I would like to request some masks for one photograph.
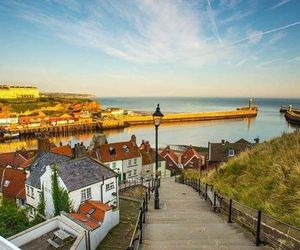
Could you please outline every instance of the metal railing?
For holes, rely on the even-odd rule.
[[[150,191],[149,193],[150,185],[148,189],[148,190],[143,197],[142,203],[140,208],[139,211],[138,218],[136,222],[134,230],[131,238],[130,243],[126,249],[127,250],[138,250],[140,246],[141,243],[142,245],[143,237],[143,232],[145,220],[146,213],[148,210],[148,200],[150,200]]]
[[[190,179],[182,177],[176,177],[174,181],[193,187],[203,198],[211,203],[213,211],[227,215],[227,223],[237,223],[248,229],[255,237],[255,243],[258,247],[261,244],[268,244],[276,249],[291,250],[300,249],[300,229],[280,221],[270,216],[265,214],[260,210],[254,209],[222,195],[215,190],[213,185],[211,185],[201,182],[200,179]]]

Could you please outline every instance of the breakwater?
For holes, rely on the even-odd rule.
[[[218,120],[229,119],[246,118],[253,117],[257,116],[257,109],[253,109],[249,108],[250,109],[245,109],[229,111],[204,112],[186,113],[173,113],[165,114],[162,120],[162,123],[183,122],[198,121]],[[124,122],[124,124],[133,125],[148,124],[153,123],[153,119],[152,115],[129,115],[118,118]]]

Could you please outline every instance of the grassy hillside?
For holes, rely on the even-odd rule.
[[[204,181],[209,183],[213,183],[217,190],[222,193],[245,204],[255,208],[260,209],[274,217],[293,225],[300,227],[300,132],[299,130],[290,134],[285,134],[268,142],[256,146],[252,149],[241,154],[207,176]]]

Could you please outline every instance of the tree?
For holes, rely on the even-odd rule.
[[[25,230],[31,226],[31,224],[28,219],[26,215],[26,213],[24,209],[18,208],[13,200],[8,200],[4,199],[1,206],[0,207],[0,235],[6,238]]]
[[[44,190],[44,186],[43,184],[42,189],[39,195],[39,201],[38,205],[37,210],[39,214],[45,216],[45,197]]]
[[[67,190],[59,186],[58,180],[58,176],[56,167],[54,165],[53,169],[53,173],[51,177],[52,183],[52,196],[54,207],[54,216],[56,216],[60,215],[60,211],[64,211],[68,213],[72,210],[72,205],[70,200],[68,194]]]

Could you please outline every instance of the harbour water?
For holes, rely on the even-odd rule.
[[[214,121],[191,122],[171,124],[161,124],[159,131],[159,145],[164,146],[168,144],[181,144],[203,146],[207,146],[208,142],[218,142],[224,139],[230,141],[235,141],[241,138],[251,141],[258,137],[261,141],[268,140],[285,132],[291,132],[296,128],[287,123],[283,114],[279,112],[281,105],[287,105],[291,104],[295,107],[300,107],[300,99],[270,99],[256,98],[253,103],[259,106],[258,117],[249,119],[224,120]],[[239,107],[248,105],[248,98],[213,98],[179,97],[132,97],[98,98],[103,108],[110,107],[119,107],[130,110],[153,112],[159,102],[162,112],[188,112],[232,110]],[[105,131],[108,141],[113,142],[125,140],[129,140],[131,134],[136,134],[139,143],[142,139],[149,140],[154,146],[154,127],[151,125],[137,126],[122,129]],[[13,141],[0,144],[0,152],[13,151],[20,147],[35,148],[37,144],[36,140],[28,140],[26,141]],[[95,134],[84,134],[76,136],[69,136],[50,139],[57,144],[60,142],[73,144],[83,141],[85,145],[89,144]]]

